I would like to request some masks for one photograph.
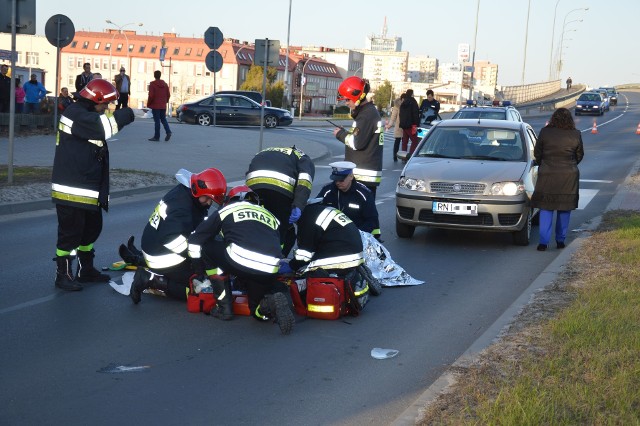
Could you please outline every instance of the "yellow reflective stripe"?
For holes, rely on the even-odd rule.
[[[357,297],[358,297],[368,292],[369,290],[368,284],[364,286],[366,287],[360,291],[354,291],[354,295]]]
[[[221,268],[217,267],[218,268],[210,269],[206,269],[205,271],[208,277],[209,276],[218,275],[222,275],[224,272]]]
[[[279,258],[262,254],[242,248],[234,243],[232,243],[225,249],[233,261],[246,267],[259,271],[269,273],[277,273],[279,268]]]
[[[84,204],[94,205],[98,205],[98,200],[93,198],[85,197],[74,195],[62,193],[56,191],[52,191],[51,197],[62,201],[69,201]]]
[[[189,257],[195,259],[199,259],[201,256],[201,246],[199,245],[189,243],[188,246],[188,251]]]
[[[60,121],[58,128],[61,131],[68,134],[72,134],[71,129],[71,127],[61,122]]]
[[[88,139],[88,143],[89,142],[98,146],[101,147],[105,144],[104,143],[102,140],[96,140]]]
[[[164,244],[164,248],[165,247],[175,253],[180,253],[187,249],[188,243],[186,237],[179,235],[179,236],[174,239],[174,240]]]
[[[362,256],[362,252],[357,254],[354,254],[341,256],[329,257],[330,258],[317,259],[313,261],[308,265],[306,269],[309,270],[320,268],[329,269],[343,269],[355,267],[365,262]]]
[[[366,169],[354,168],[353,173],[356,179],[361,182],[380,183],[381,181],[382,171],[378,171]]]
[[[334,208],[329,207],[325,208],[317,218],[315,224],[319,226],[324,230],[326,230],[330,224],[335,218],[337,216],[343,213],[338,210]]]
[[[375,228],[377,229],[373,229],[371,233],[373,235],[380,235],[381,233],[381,232],[380,228]]]
[[[349,146],[350,148],[355,150],[355,136],[351,133],[349,133],[345,138],[345,145]]]
[[[98,198],[100,192],[92,190],[83,188],[74,187],[53,183],[52,184],[52,190],[59,192],[86,197]]]
[[[73,126],[73,120],[72,120],[63,114],[60,118],[60,123],[63,124],[64,124],[69,127],[69,128]]]
[[[312,252],[300,249],[297,249],[295,253],[295,258],[302,261],[306,262],[310,261],[314,254],[314,252]]]
[[[185,260],[185,257],[172,253],[157,256],[151,255],[143,251],[143,255],[148,266],[153,269],[159,269],[172,267],[177,265],[181,263]]]
[[[266,184],[272,186],[281,188],[289,192],[293,193],[293,189],[294,189],[293,185],[271,178],[255,178],[251,179],[247,179],[246,182],[247,186],[252,187],[256,185],[262,184]]]
[[[247,174],[246,178],[247,182],[251,179],[258,178],[270,178],[275,179],[288,184],[292,186],[295,184],[295,179],[283,173],[278,172],[270,170],[256,170]]]
[[[335,307],[332,305],[322,305],[308,304],[307,307],[307,311],[323,313],[332,313],[335,311]]]

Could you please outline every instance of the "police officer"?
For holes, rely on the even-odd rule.
[[[384,133],[381,119],[378,111],[374,104],[367,100],[366,96],[370,89],[369,82],[356,76],[350,76],[339,85],[337,100],[344,101],[351,110],[351,115],[354,120],[352,128],[348,130],[340,127],[335,128],[333,133],[336,138],[345,144],[345,160],[357,164],[354,173],[356,179],[370,189],[375,200],[376,189],[380,185],[382,174],[382,162],[384,138]]]
[[[332,168],[332,172],[330,178],[333,182],[323,187],[318,194],[316,198],[322,198],[323,204],[334,207],[346,214],[355,224],[362,231],[370,233],[379,239],[380,237],[380,228],[378,214],[373,195],[369,189],[364,185],[356,180],[353,174],[353,170],[357,165],[348,161],[334,162],[329,164]]]
[[[246,283],[249,308],[254,318],[264,321],[275,318],[283,334],[289,334],[294,326],[295,319],[286,294],[287,286],[276,281],[281,253],[278,229],[279,223],[275,216],[259,204],[259,197],[248,187],[243,185],[233,188],[229,191],[227,204],[202,223],[188,239],[189,255],[193,260],[199,282],[203,282],[205,272],[211,283],[217,303],[211,314],[219,319],[228,320],[233,319],[232,293],[228,274],[232,274]]]
[[[172,297],[183,300],[187,297],[185,289],[189,287],[189,279],[193,272],[187,249],[187,238],[205,219],[209,209],[214,202],[219,206],[224,202],[227,184],[223,175],[218,169],[210,168],[199,173],[190,175],[188,182],[181,183],[169,191],[160,201],[152,213],[143,232],[141,246],[145,267],[139,266],[136,272],[130,293],[131,300],[136,304],[140,302],[142,293],[147,287],[164,291]],[[120,252],[123,259],[136,253],[123,253],[128,247],[121,245]],[[135,258],[132,263],[139,263]]]
[[[315,167],[310,157],[300,150],[294,147],[278,147],[268,148],[256,154],[249,165],[249,169],[246,174],[246,185],[258,195],[263,206],[276,216],[280,224],[278,229],[283,250],[283,254],[288,254],[295,240],[295,231],[292,225],[298,220],[309,197],[315,173]]]
[[[78,101],[68,106],[60,117],[52,176],[52,200],[56,205],[58,228],[56,256],[57,270],[55,286],[64,290],[73,291],[83,290],[80,283],[109,281],[110,277],[97,271],[93,266],[94,252],[94,244],[103,229],[102,210],[108,211],[109,191],[109,153],[106,141],[125,126],[134,121],[133,111],[129,108],[123,108],[112,114],[105,114],[108,104],[118,99],[118,93],[114,86],[106,80],[98,79],[89,82],[78,94]],[[72,273],[73,254],[77,251],[78,260],[77,276]]]

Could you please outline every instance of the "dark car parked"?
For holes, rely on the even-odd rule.
[[[223,125],[260,125],[261,113],[262,106],[248,97],[234,94],[224,94],[216,93],[215,98],[215,113],[216,124]],[[213,124],[214,112],[214,95],[191,103],[186,103],[180,106],[177,114],[179,121],[207,126]],[[274,128],[278,126],[287,126],[291,124],[293,119],[289,111],[277,108],[264,107],[264,126],[268,128]]]

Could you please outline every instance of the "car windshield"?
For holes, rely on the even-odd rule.
[[[488,119],[506,120],[506,115],[504,111],[497,111],[475,110],[461,110],[452,118],[459,119],[473,119],[477,118]]]
[[[601,96],[598,94],[595,93],[591,94],[582,94],[579,98],[578,100],[581,101],[593,101],[598,102],[602,100]]]
[[[499,128],[436,127],[432,129],[426,141],[413,157],[460,158],[475,160],[506,161],[526,161],[523,140],[519,131]]]

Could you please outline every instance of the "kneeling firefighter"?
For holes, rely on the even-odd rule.
[[[171,297],[183,300],[186,298],[186,290],[189,286],[189,279],[193,271],[187,248],[187,238],[205,219],[209,209],[213,203],[220,205],[224,202],[227,185],[225,178],[218,169],[210,168],[196,174],[192,174],[187,178],[179,172],[176,176],[181,183],[169,191],[160,201],[152,213],[143,231],[141,246],[143,259],[139,259],[135,249],[129,244],[120,246],[120,255],[127,263],[139,264],[130,292],[130,296],[134,304],[140,303],[142,291],[149,288],[165,291]]]
[[[261,321],[274,320],[278,323],[282,334],[289,334],[294,326],[295,320],[287,294],[288,288],[276,279],[281,255],[279,223],[275,216],[259,204],[259,196],[245,185],[235,187],[229,191],[227,203],[202,223],[188,239],[189,254],[193,261],[198,277],[194,281],[202,282],[207,279],[211,282],[217,303],[210,315],[226,321],[233,318],[233,304],[229,273],[246,284],[249,307],[253,317]]]

